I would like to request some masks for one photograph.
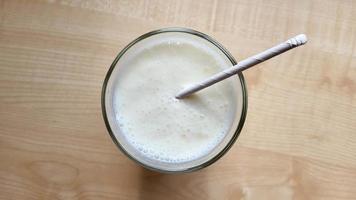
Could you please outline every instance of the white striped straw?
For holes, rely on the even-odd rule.
[[[188,96],[193,93],[212,85],[229,77],[240,72],[260,63],[289,50],[304,44],[307,42],[307,38],[305,34],[300,34],[282,43],[264,51],[258,54],[241,61],[237,64],[204,80],[200,82],[190,86],[180,91],[176,96],[177,99],[181,99]]]

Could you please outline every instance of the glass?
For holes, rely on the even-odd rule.
[[[162,162],[145,157],[127,142],[123,134],[121,134],[115,115],[113,107],[113,91],[115,87],[115,78],[117,73],[119,73],[119,66],[125,64],[125,59],[136,51],[146,46],[150,42],[160,37],[169,37],[184,34],[184,37],[189,37],[206,44],[211,48],[215,48],[225,56],[231,66],[236,64],[235,60],[229,52],[220,44],[206,34],[191,29],[183,28],[164,28],[147,33],[139,37],[130,43],[119,53],[108,71],[103,84],[101,101],[102,105],[102,111],[104,120],[109,133],[113,141],[123,153],[136,162],[144,167],[155,171],[168,173],[185,172],[189,172],[204,168],[215,162],[227,152],[236,140],[244,124],[247,111],[247,91],[243,75],[240,73],[230,78],[236,79],[236,86],[235,90],[237,98],[236,115],[233,123],[229,131],[218,145],[209,153],[198,159],[182,163],[168,163]]]

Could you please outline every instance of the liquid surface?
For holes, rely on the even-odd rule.
[[[169,163],[187,162],[201,157],[212,151],[221,141],[230,129],[235,113],[236,100],[233,89],[233,82],[228,80],[224,81],[182,100],[178,100],[173,97],[186,85],[196,82],[212,75],[227,67],[222,55],[208,49],[192,41],[180,38],[167,40],[163,40],[144,48],[129,59],[124,66],[120,66],[115,88],[113,101],[116,120],[122,132],[129,143],[143,155],[151,159]]]

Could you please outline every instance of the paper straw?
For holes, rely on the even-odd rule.
[[[264,51],[258,54],[241,61],[237,64],[204,80],[200,82],[190,86],[180,91],[176,96],[177,99],[181,99],[189,95],[205,88],[214,84],[242,71],[269,59],[282,53],[299,46],[304,44],[307,42],[307,38],[305,34],[300,34],[282,43]]]

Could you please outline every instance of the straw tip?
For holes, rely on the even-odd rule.
[[[307,43],[308,39],[306,35],[304,34],[300,34],[296,36],[295,39],[302,45]]]
[[[178,99],[182,99],[183,97],[179,95],[176,95],[175,98]]]
[[[190,95],[192,92],[190,87],[187,87],[185,88],[180,91],[179,92],[175,97],[177,99],[182,99]]]
[[[183,99],[186,95],[183,93],[182,92],[178,93],[175,97],[177,99]]]

